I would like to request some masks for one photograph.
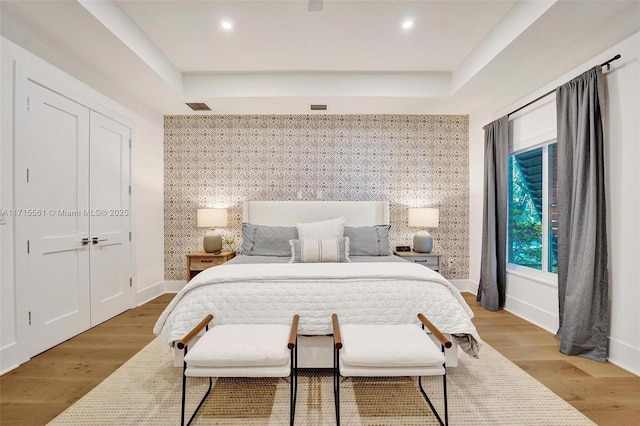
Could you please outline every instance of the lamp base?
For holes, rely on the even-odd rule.
[[[203,240],[204,251],[208,253],[212,253],[216,254],[222,251],[222,237],[216,230],[210,230],[205,233]]]
[[[414,235],[413,246],[413,251],[421,253],[430,253],[433,248],[433,240],[431,235],[425,230],[420,230]]]

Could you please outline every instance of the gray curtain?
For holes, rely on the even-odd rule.
[[[559,328],[556,336],[561,340],[560,351],[568,355],[578,355],[602,362],[606,361],[608,350],[609,312],[607,260],[608,256],[606,225],[603,118],[604,110],[604,86],[601,67],[597,66],[556,89],[557,116],[558,182],[558,268]]]
[[[496,311],[504,307],[506,286],[506,255],[508,180],[509,128],[508,115],[484,126],[485,135],[484,190],[483,225],[482,240],[481,271],[477,299],[485,309]]]

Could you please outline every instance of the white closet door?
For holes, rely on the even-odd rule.
[[[130,229],[129,158],[130,128],[91,110],[90,153],[90,198],[91,214],[90,218],[91,250],[91,327],[96,325],[132,307],[132,294],[130,286],[131,269],[130,264],[130,248],[129,233]]]
[[[27,124],[27,150],[28,178],[26,200],[28,210],[24,212],[28,221],[28,260],[29,309],[31,313],[30,344],[30,354],[35,355],[89,328],[90,323],[89,264],[90,244],[81,241],[89,236],[89,216],[85,215],[89,206],[89,152],[89,109],[30,81],[27,88],[28,101]]]

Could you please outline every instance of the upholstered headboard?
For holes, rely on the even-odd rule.
[[[259,225],[270,226],[295,226],[297,222],[309,222],[332,219],[339,217],[345,217],[345,226],[368,226],[389,224],[389,201],[245,201],[243,208],[243,222]]]

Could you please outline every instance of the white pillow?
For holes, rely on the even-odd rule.
[[[349,253],[349,237],[329,240],[290,240],[289,242],[291,249],[292,257],[289,263],[329,263],[350,262]]]
[[[307,223],[295,223],[298,231],[298,238],[302,240],[326,240],[342,238],[344,233],[344,228],[345,218],[341,217],[336,219]]]

